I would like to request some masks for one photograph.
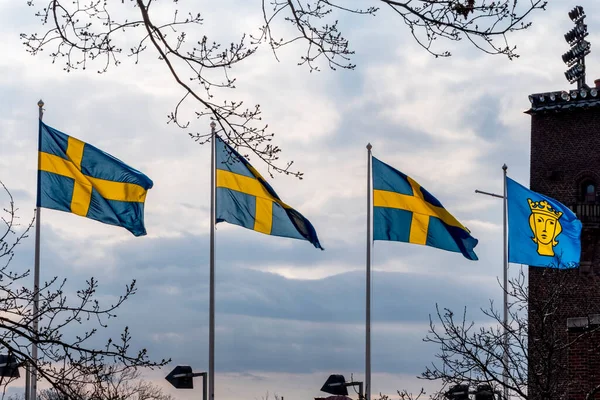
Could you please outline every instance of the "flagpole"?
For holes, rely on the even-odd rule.
[[[28,375],[30,382],[29,396],[26,400],[36,400],[37,390],[37,371],[38,349],[37,338],[38,332],[39,291],[40,259],[40,239],[41,217],[41,208],[38,203],[36,206],[36,218],[35,241],[34,270],[34,290],[33,313],[33,326],[34,340],[32,344],[32,358],[33,364],[30,368],[30,372]],[[44,102],[40,99],[37,104],[39,120],[41,121],[43,117],[43,110]],[[38,180],[37,184],[39,193],[39,170],[40,166],[39,143],[40,138],[38,133],[38,169],[37,167]],[[36,201],[39,202],[39,194],[38,192]]]
[[[210,219],[210,266],[209,289],[209,400],[214,400],[214,361],[215,339],[214,335],[215,327],[215,292],[214,288],[215,280],[215,264],[214,260],[215,246],[215,239],[214,241],[216,220],[215,215],[215,195],[216,167],[215,163],[216,143],[216,137],[215,132],[216,124],[213,120],[210,125],[211,129],[211,196]]]
[[[503,322],[504,326],[504,369],[503,373],[504,389],[504,399],[508,400],[508,368],[509,359],[508,352],[509,348],[508,335],[508,262],[508,249],[507,240],[508,236],[507,227],[507,167],[505,163],[502,167],[503,171],[504,181],[503,218],[503,239],[504,247],[503,251],[504,269],[503,277],[504,299],[504,318]]]
[[[367,400],[371,400],[371,301],[371,262],[372,234],[371,221],[372,207],[371,203],[372,195],[371,182],[372,146],[369,142],[366,147],[368,151],[367,185],[367,239],[366,262],[366,335],[365,358],[365,395]]]

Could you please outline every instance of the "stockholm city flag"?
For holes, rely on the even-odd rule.
[[[412,179],[404,174],[372,156],[373,196],[373,240],[397,241],[430,246],[450,251],[462,253],[465,257],[471,260],[478,260],[474,250],[479,241],[470,235],[470,231],[454,218],[442,205],[438,200]]]
[[[507,193],[508,229],[508,258],[510,262],[542,267],[567,268],[577,267],[580,261],[581,245],[580,240],[582,225],[573,212],[567,207],[554,199],[528,189],[511,179],[506,177]]]
[[[252,167],[248,161],[217,136],[216,145],[216,222],[227,222],[270,235],[307,240],[317,248],[323,249],[320,244],[315,230],[310,222],[298,212],[286,204],[282,202],[273,189],[256,170]]]
[[[40,119],[39,132],[39,160],[37,206],[68,212],[109,224],[123,227],[136,236],[145,235],[144,218],[144,203],[147,191],[154,183],[144,174],[128,166],[119,160],[89,144],[67,135],[45,124]]]

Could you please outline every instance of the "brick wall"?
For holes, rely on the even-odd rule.
[[[579,186],[582,181],[589,177],[600,183],[600,107],[595,108],[572,110],[536,114],[532,116],[531,135],[531,153],[530,186],[532,190],[548,195],[568,205],[577,201],[580,191]]]
[[[583,400],[588,391],[600,383],[600,332],[600,318],[596,320],[594,315],[600,314],[600,222],[585,222],[582,234],[582,266],[575,270],[550,270],[546,268],[529,268],[529,393],[533,399],[551,398],[556,399]],[[569,206],[582,201],[583,183],[592,179],[600,188],[600,107],[592,108],[549,112],[532,115],[530,186],[532,190],[545,194]],[[573,318],[588,322],[582,327],[567,328],[568,321],[574,322]],[[553,367],[541,368],[550,356],[551,352]],[[545,370],[553,383],[539,377]],[[548,302],[552,295],[558,295],[550,308]],[[548,307],[553,310],[549,314]]]

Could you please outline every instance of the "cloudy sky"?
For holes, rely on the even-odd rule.
[[[216,394],[219,399],[259,399],[269,391],[291,400],[318,397],[320,387],[331,372],[364,379],[364,296],[366,213],[366,143],[373,143],[373,155],[411,176],[434,195],[479,239],[477,262],[468,261],[459,254],[402,243],[375,242],[373,268],[373,392],[394,394],[397,389],[436,388],[415,378],[433,359],[437,349],[421,342],[436,304],[457,309],[467,306],[473,319],[481,320],[477,308],[502,297],[496,278],[502,274],[502,205],[497,199],[475,194],[474,189],[502,192],[502,163],[509,165],[509,176],[527,185],[529,177],[529,137],[528,94],[572,88],[564,78],[561,56],[568,48],[562,35],[573,26],[566,13],[576,4],[571,1],[553,0],[546,11],[534,15],[532,29],[511,36],[521,57],[514,60],[482,54],[465,43],[439,43],[454,53],[450,59],[435,59],[414,43],[406,27],[384,9],[377,18],[346,18],[340,22],[355,51],[356,70],[311,72],[297,64],[302,47],[285,48],[277,62],[266,47],[232,71],[238,86],[229,97],[260,105],[284,160],[292,160],[305,176],[304,180],[279,175],[270,180],[280,197],[311,220],[326,251],[317,251],[308,242],[267,236],[232,225],[220,224],[217,229],[216,264]],[[37,7],[28,7],[25,0],[0,0],[0,33],[2,37],[0,67],[0,178],[13,193],[23,219],[31,218],[35,206],[37,130],[37,100],[45,100],[44,122],[110,153],[147,174],[155,183],[146,200],[147,237],[135,238],[124,230],[53,210],[42,211],[42,280],[56,275],[68,278],[73,288],[95,275],[107,299],[119,292],[130,279],[137,278],[140,292],[121,309],[119,316],[103,334],[113,335],[128,324],[138,347],[147,347],[154,358],[173,358],[170,367],[146,375],[163,385],[163,376],[175,365],[191,365],[197,372],[208,369],[209,147],[195,144],[184,131],[166,123],[166,117],[181,94],[163,64],[149,51],[138,66],[126,58],[121,66],[98,75],[93,68],[65,73],[61,63],[52,64],[47,51],[33,58],[20,42],[19,33],[43,31],[34,15]],[[227,41],[261,25],[259,2],[223,0],[194,2],[205,17],[204,34]],[[600,38],[600,4],[585,3],[592,52],[587,60],[589,84],[600,75],[600,52],[593,51]],[[33,238],[21,245],[13,268],[28,269],[33,263]],[[199,392],[176,392],[164,386],[179,398],[197,398]],[[208,132],[208,119],[195,125]],[[266,172],[265,166],[251,159],[258,171]]]

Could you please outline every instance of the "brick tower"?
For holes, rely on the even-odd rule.
[[[568,13],[575,26],[564,38],[572,48],[561,57],[569,68],[565,74],[570,83],[577,83],[577,90],[547,92],[530,95],[531,108],[527,112],[531,117],[531,149],[530,188],[534,191],[547,195],[570,207],[583,223],[581,261],[579,268],[563,270],[550,268],[529,267],[528,332],[528,393],[532,399],[562,399],[571,400],[600,399],[600,129],[600,79],[592,89],[585,82],[585,57],[590,51],[590,43],[586,41],[587,27],[584,23],[585,14],[582,8],[578,6]]]
[[[591,398],[600,399],[600,358],[600,102],[600,79],[597,87],[589,88],[585,85],[577,90],[541,93],[530,95],[531,108],[527,112],[531,117],[531,148],[530,189],[549,196],[570,207],[583,223],[581,264],[579,268],[570,270],[529,267],[529,393],[533,399],[555,399],[584,400],[589,393]]]

